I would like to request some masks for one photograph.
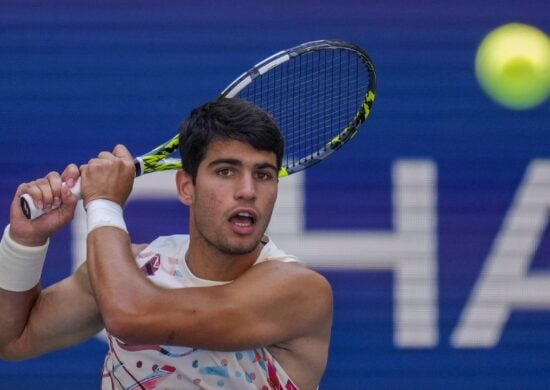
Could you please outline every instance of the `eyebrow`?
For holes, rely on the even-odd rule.
[[[237,166],[241,166],[243,165],[242,161],[237,159],[231,158],[221,158],[213,161],[208,164],[208,167],[213,167],[217,165],[227,164],[228,165]],[[262,162],[264,163],[255,164],[254,168],[257,169],[271,169],[276,172],[278,171],[275,165],[272,164],[267,162]]]

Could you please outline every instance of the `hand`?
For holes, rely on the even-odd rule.
[[[135,176],[135,168],[132,156],[126,148],[122,145],[118,145],[114,148],[112,153],[106,152],[101,152],[97,158],[91,159],[88,163],[80,167],[82,177],[81,182],[81,192],[85,207],[92,200],[99,199],[106,199],[117,203],[123,207],[132,189]]]
[[[43,178],[27,183],[23,183],[18,187],[10,208],[10,237],[22,245],[33,246],[43,245],[49,237],[73,219],[77,199],[70,190],[76,182],[80,174],[77,165],[69,164],[61,175],[56,172],[51,172]],[[46,210],[46,214],[32,221],[28,220],[24,215],[21,209],[20,198],[25,193],[30,195],[38,207]]]

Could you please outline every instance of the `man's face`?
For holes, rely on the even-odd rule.
[[[195,233],[195,240],[201,240],[223,253],[239,255],[250,253],[256,249],[269,223],[277,195],[278,181],[278,172],[276,166],[276,155],[268,151],[259,151],[247,144],[237,141],[227,141],[217,140],[210,144],[203,160],[199,166],[195,183],[192,187],[192,201],[190,205],[191,230]]]

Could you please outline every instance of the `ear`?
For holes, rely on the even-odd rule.
[[[189,206],[193,203],[194,195],[194,190],[195,188],[193,183],[192,178],[188,173],[183,170],[178,170],[176,174],[176,180],[178,195],[179,200],[185,205]]]

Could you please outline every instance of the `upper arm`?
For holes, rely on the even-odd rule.
[[[236,280],[226,285],[210,287],[175,289],[165,289],[157,288],[156,296],[143,304],[140,310],[120,327],[120,336],[130,342],[172,344],[219,350],[236,350],[276,344],[304,336],[316,336],[328,338],[332,319],[332,293],[329,283],[320,275],[299,264],[270,261],[253,267]]]
[[[234,342],[251,347],[277,344],[305,336],[325,336],[329,332],[332,321],[332,290],[326,278],[298,263],[286,263],[271,261],[254,267],[240,278],[225,287],[223,294],[222,301],[228,312],[212,312],[213,318],[220,317],[220,321],[214,321],[220,328],[211,330],[216,333],[225,331],[230,335],[227,339],[228,347]]]
[[[103,323],[94,297],[91,291],[86,263],[84,263],[69,277],[43,290],[40,294],[31,310],[27,324],[20,337],[12,342],[8,347],[8,353],[12,359],[30,358],[44,353],[77,344],[93,336],[103,328]]]

